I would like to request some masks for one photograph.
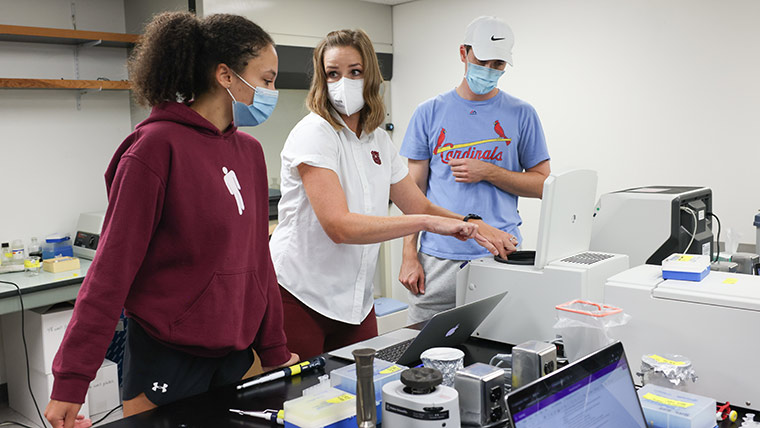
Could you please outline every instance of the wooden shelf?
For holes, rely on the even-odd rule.
[[[21,89],[78,89],[111,90],[127,90],[131,88],[129,81],[113,81],[91,80],[76,80],[54,79],[38,79],[16,78],[0,78],[0,88]]]
[[[0,25],[0,41],[24,42],[58,44],[77,45],[97,41],[101,42],[96,46],[111,47],[132,47],[138,40],[140,35],[134,34],[115,33],[51,28],[8,25]]]

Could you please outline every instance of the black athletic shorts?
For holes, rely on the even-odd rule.
[[[124,360],[123,400],[128,400],[136,397],[143,392],[151,402],[157,405],[163,405],[187,397],[205,392],[216,387],[239,381],[255,361],[251,349],[232,352],[226,356],[217,358],[206,358],[196,356],[170,348],[150,337],[134,319],[128,321]]]

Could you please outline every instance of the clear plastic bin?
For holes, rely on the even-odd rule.
[[[51,259],[60,256],[64,256],[73,257],[73,248],[71,239],[69,235],[56,234],[48,236],[42,246],[42,256],[43,260]]]
[[[571,363],[615,341],[608,334],[610,328],[626,324],[631,317],[620,308],[582,300],[574,300],[556,306],[558,319],[554,326],[563,339],[565,355]]]

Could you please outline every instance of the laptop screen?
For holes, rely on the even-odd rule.
[[[617,342],[572,364],[511,393],[507,399],[509,410],[515,428],[538,428],[549,427],[586,428],[615,426],[620,428],[633,427],[647,427],[621,343]]]

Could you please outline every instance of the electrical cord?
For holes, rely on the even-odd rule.
[[[694,210],[686,206],[683,206],[679,208],[681,210],[691,214],[693,218],[693,231],[691,235],[691,239],[689,243],[684,251],[684,253],[688,253],[689,250],[695,239],[695,238],[697,231],[697,218],[696,214]]]
[[[21,331],[25,357],[27,381],[28,390],[33,401],[35,408],[42,423],[42,427],[46,427],[46,423],[40,411],[39,406],[32,390],[30,378],[30,372],[28,350],[25,334],[25,310],[21,290],[19,286],[13,282],[0,280],[1,283],[12,285],[16,288],[19,297],[19,301],[21,309]]]
[[[720,239],[719,241],[721,230],[721,223],[719,219],[714,213],[711,212],[707,214],[711,216],[717,221],[718,227],[717,235],[716,237],[715,246],[717,253],[717,254],[714,261],[719,263],[720,249]]]
[[[120,404],[106,413],[105,415],[98,420],[92,423],[92,426],[96,425],[102,422],[103,421],[115,411],[122,407],[124,405]]]

